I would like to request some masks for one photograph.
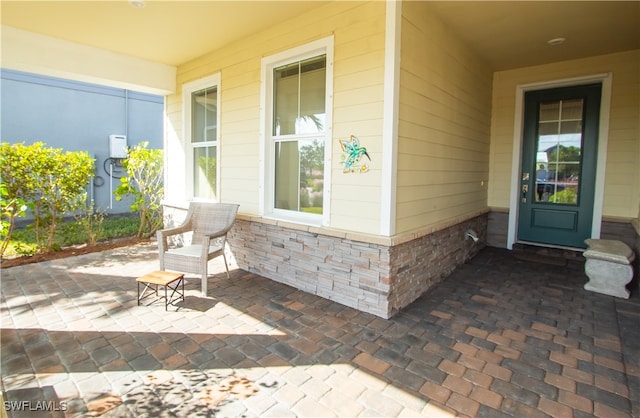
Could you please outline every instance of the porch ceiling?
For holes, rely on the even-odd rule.
[[[317,7],[327,1],[227,1],[145,0],[142,8],[133,7],[128,0],[54,1],[1,0],[1,24],[28,31],[168,65],[177,66],[230,43]]]
[[[640,48],[640,1],[432,1],[432,6],[443,19],[497,71],[631,50]],[[553,38],[567,38],[562,45],[550,46],[547,42]]]
[[[222,46],[319,6],[327,1],[176,1],[147,0],[144,8],[134,8],[126,1],[47,1],[3,0],[1,4],[1,21],[4,25],[173,66],[179,65]],[[431,1],[434,11],[496,70],[501,70],[640,48],[640,1],[541,1],[537,2]],[[558,37],[567,38],[564,44],[554,47],[548,45],[547,40]]]

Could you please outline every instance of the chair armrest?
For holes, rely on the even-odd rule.
[[[181,225],[177,227],[176,227],[159,230],[157,231],[157,235],[162,237],[165,238],[173,235],[177,235],[183,233],[191,231],[190,226],[186,225]]]
[[[160,230],[156,231],[156,234],[159,252],[161,254],[169,249],[167,237],[181,234],[187,232],[191,231],[190,225],[184,224],[177,227]]]
[[[221,231],[217,231],[213,233],[209,234],[205,234],[204,233],[203,238],[210,240],[221,237],[225,237],[227,235],[228,231],[229,230],[223,230]]]
[[[213,240],[219,239],[223,252],[226,245],[226,233],[221,234],[217,233],[213,233],[215,234],[204,235],[203,240],[202,251],[201,256],[203,260],[207,260],[209,253],[209,248]]]

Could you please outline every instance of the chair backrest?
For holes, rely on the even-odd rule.
[[[190,219],[191,225],[193,231],[192,242],[195,244],[200,244],[202,240],[202,236],[214,233],[226,233],[232,226],[235,221],[239,204],[216,203],[190,202],[189,213],[187,218]]]

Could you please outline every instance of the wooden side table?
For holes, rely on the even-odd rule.
[[[145,296],[145,294],[148,289],[152,291],[154,290],[151,286],[155,286],[155,295],[158,296],[158,286],[164,286],[165,311],[168,311],[168,304],[172,303],[181,299],[184,301],[184,275],[185,274],[165,271],[154,271],[136,279],[138,294],[138,306],[140,305],[140,301],[153,294],[151,292]],[[172,288],[171,296],[168,298],[168,288]],[[141,283],[145,285],[144,289],[140,293],[140,287]]]

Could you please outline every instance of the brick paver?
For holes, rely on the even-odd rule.
[[[208,298],[201,298],[199,279],[186,275],[186,299],[168,313],[160,301],[137,307],[135,278],[157,268],[157,253],[154,245],[142,245],[2,270],[0,320],[2,383],[4,401],[46,402],[61,409],[42,416],[84,417],[93,414],[114,417],[161,416],[356,416],[583,417],[639,417],[640,413],[640,300],[636,290],[627,301],[582,290],[586,280],[580,260],[562,266],[521,261],[505,250],[487,248],[393,318],[387,321],[235,268],[228,280],[221,265],[212,261]],[[23,411],[8,411],[10,417],[25,416]]]

